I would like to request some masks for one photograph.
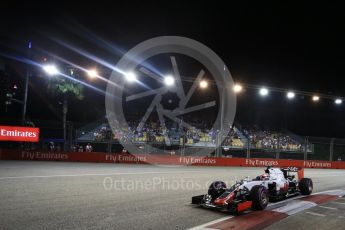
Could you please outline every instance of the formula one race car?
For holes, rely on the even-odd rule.
[[[313,188],[313,181],[309,178],[304,178],[304,173],[303,169],[294,167],[282,168],[273,168],[269,166],[262,175],[258,176],[252,180],[248,178],[238,181],[231,187],[227,188],[225,183],[222,181],[215,181],[209,186],[208,193],[209,194],[196,196],[192,197],[192,204],[196,204],[208,208],[214,208],[222,210],[226,210],[234,213],[238,213],[248,209],[258,210],[262,210],[266,208],[269,201],[274,201],[283,199],[292,196],[301,194],[304,195],[311,195]],[[297,174],[297,179],[295,174]]]

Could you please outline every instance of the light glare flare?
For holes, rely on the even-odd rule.
[[[200,88],[203,88],[204,89],[208,87],[208,82],[206,80],[202,80],[200,83]]]
[[[137,77],[135,73],[134,72],[130,72],[125,74],[127,82],[128,81],[129,82],[133,82],[137,80]]]
[[[243,88],[240,84],[235,84],[233,88],[234,92],[237,93],[241,92]]]
[[[287,98],[289,99],[293,99],[295,97],[295,93],[291,91],[290,90],[287,94]]]
[[[319,96],[315,95],[312,97],[312,100],[316,102],[320,100]]]
[[[45,65],[42,67],[43,69],[47,74],[52,76],[53,75],[57,75],[59,73],[58,69],[55,65],[51,64],[47,64],[49,65]]]
[[[175,79],[171,76],[166,76],[164,79],[164,83],[168,86],[170,86],[174,85]]]
[[[94,78],[98,76],[98,73],[96,69],[91,69],[87,71],[87,73],[90,78]]]
[[[259,92],[261,96],[267,96],[269,91],[268,90],[267,88],[261,88]]]
[[[342,100],[340,99],[336,99],[335,102],[335,104],[340,105],[338,104],[342,104]]]

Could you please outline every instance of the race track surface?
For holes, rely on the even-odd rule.
[[[263,172],[263,168],[219,167],[185,167],[120,164],[104,164],[26,161],[0,161],[0,229],[145,229],[186,229],[227,216],[229,214],[202,209],[190,205],[191,197],[195,195],[206,193],[208,185],[215,180],[222,180],[231,185],[235,180],[248,176],[252,178]],[[345,170],[306,169],[305,176],[313,179],[315,192],[339,188],[345,188]]]

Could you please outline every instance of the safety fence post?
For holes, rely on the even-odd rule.
[[[279,156],[280,152],[280,136],[278,135],[277,145],[276,148],[277,148],[276,153],[276,159],[279,159],[280,155]]]
[[[307,151],[308,147],[308,138],[306,135],[305,139],[304,148],[304,160],[307,160],[307,153],[308,149]]]
[[[331,138],[330,145],[330,156],[329,161],[333,161],[333,157],[334,143],[334,138]]]
[[[246,150],[247,155],[246,153],[246,158],[250,158],[250,154],[251,142],[251,138],[249,137],[247,137],[247,146],[246,144],[247,150],[246,148],[247,152]]]

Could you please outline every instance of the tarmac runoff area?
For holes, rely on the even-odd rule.
[[[224,180],[228,185],[247,176],[251,178],[263,173],[263,168],[225,167],[193,167],[120,164],[24,161],[0,161],[0,229],[155,229],[231,229],[234,219],[238,224],[248,223],[252,220],[264,220],[265,216],[279,216],[279,218],[253,226],[242,226],[242,229],[329,229],[344,229],[345,223],[345,198],[338,197],[345,194],[345,170],[305,169],[305,176],[313,179],[314,185],[314,194],[313,198],[296,197],[286,201],[271,204],[267,211],[257,212],[250,212],[234,217],[226,213],[203,209],[190,204],[191,197],[206,193],[210,183],[215,180]]]

